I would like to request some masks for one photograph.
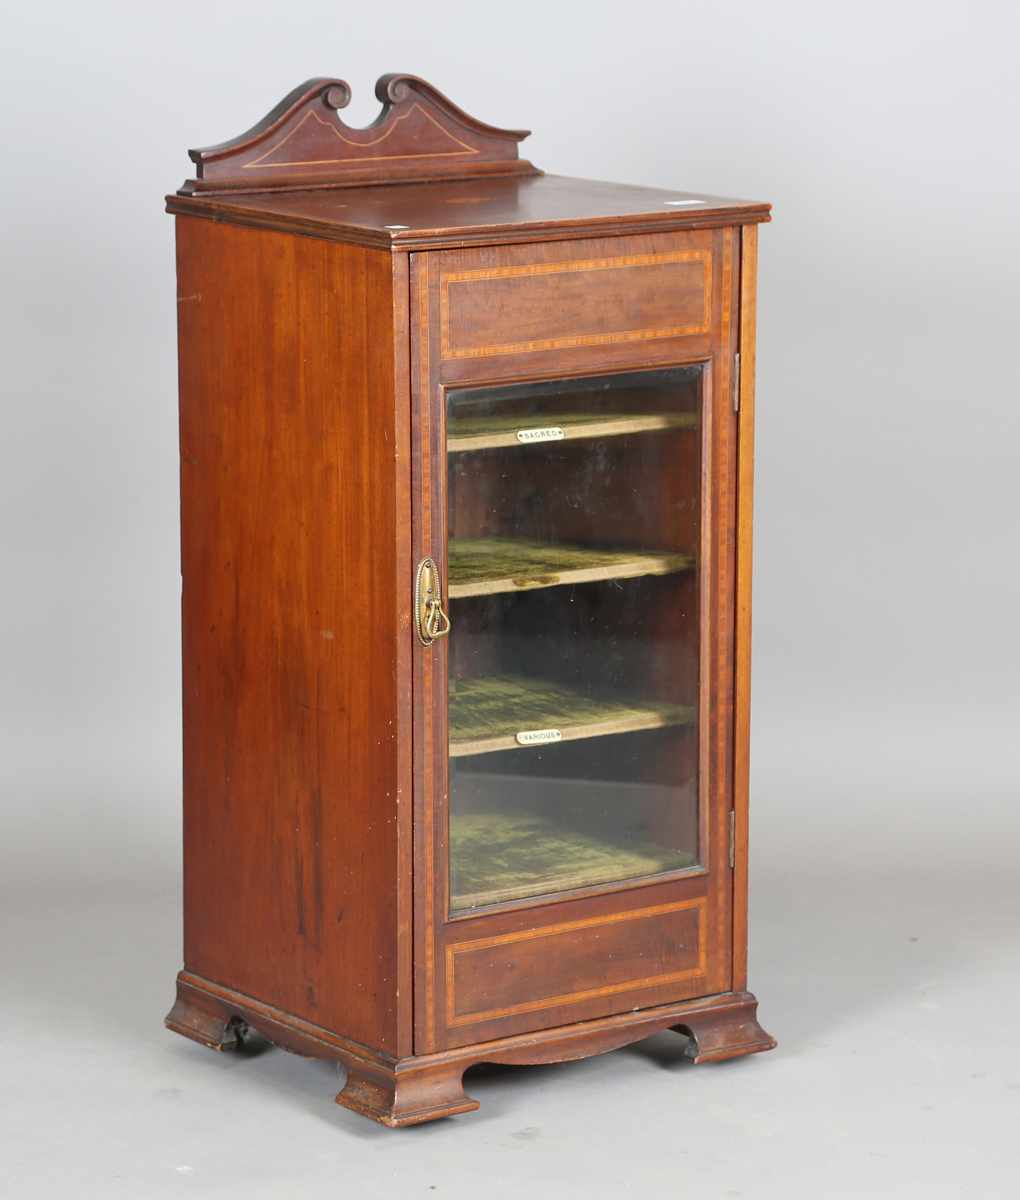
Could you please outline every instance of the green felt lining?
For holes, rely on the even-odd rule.
[[[510,674],[496,674],[478,677],[457,679],[449,697],[449,735],[451,743],[488,738],[530,730],[550,728],[562,729],[627,720],[644,716],[662,718],[661,724],[689,725],[694,723],[695,709],[661,701],[632,699],[606,694],[582,692],[544,680]]]
[[[660,553],[638,550],[607,550],[529,539],[483,537],[463,539],[451,539],[449,543],[449,583],[453,586],[509,577],[518,586],[524,587],[531,583],[544,582],[561,573],[574,570],[588,570],[641,563],[660,573],[690,569],[695,561],[693,555]]]
[[[682,869],[696,864],[693,855],[637,840],[611,842],[561,827],[542,817],[524,813],[477,813],[450,816],[451,909],[464,909]]]

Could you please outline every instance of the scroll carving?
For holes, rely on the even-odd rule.
[[[262,121],[236,139],[188,153],[198,167],[197,178],[187,182],[178,194],[261,192],[462,178],[482,175],[541,174],[529,161],[519,159],[517,145],[530,131],[505,130],[486,125],[461,110],[427,82],[412,75],[386,74],[376,84],[376,96],[384,106],[376,121],[364,129],[349,128],[338,115],[352,97],[349,86],[340,79],[312,78],[284,98]]]

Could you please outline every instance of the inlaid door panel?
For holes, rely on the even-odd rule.
[[[722,318],[724,230],[699,230],[655,235],[449,251],[435,256],[432,305],[438,308],[442,379],[449,382],[611,366],[637,362],[666,362],[708,353],[713,322]]]

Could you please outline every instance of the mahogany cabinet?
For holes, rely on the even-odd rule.
[[[310,80],[239,140],[192,153],[199,175],[168,200],[178,225],[183,564],[185,796],[185,966],[168,1026],[218,1050],[234,1048],[250,1026],[288,1051],[342,1062],[349,1076],[337,1102],[393,1126],[474,1109],[460,1078],[474,1062],[537,1063],[579,1058],[675,1028],[695,1063],[771,1049],[746,986],[746,821],[756,232],[768,205],[545,175],[516,155],[523,134],[478,123],[420,79],[390,75],[377,85],[384,111],[368,129],[351,129],[337,116],[350,94],[341,80]]]

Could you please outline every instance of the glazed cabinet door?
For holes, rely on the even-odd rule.
[[[419,254],[411,263],[416,583],[415,599],[416,1053],[424,1053],[730,990],[731,900],[733,545],[736,419],[732,403],[737,326],[733,303],[737,239],[724,229]]]

